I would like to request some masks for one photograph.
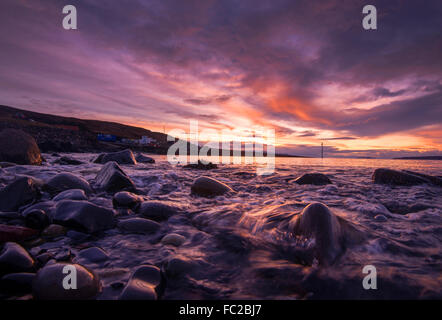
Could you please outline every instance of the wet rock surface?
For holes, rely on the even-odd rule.
[[[13,241],[21,241],[29,239],[34,237],[38,234],[38,230],[33,229],[20,226],[8,225],[6,225],[0,224],[0,243],[4,242]]]
[[[121,300],[157,300],[157,294],[155,290],[161,282],[161,272],[159,268],[155,266],[146,265],[144,266],[140,266],[133,274],[125,287],[122,292],[119,298]]]
[[[20,177],[13,182],[7,186],[0,190],[0,210],[5,211],[16,211],[22,206],[29,204],[37,200],[40,196],[40,189],[41,183],[30,177]]]
[[[207,197],[222,195],[228,192],[234,191],[227,185],[215,179],[208,177],[198,177],[193,183],[191,188],[191,192],[196,195]]]
[[[117,163],[112,161],[113,162],[107,162],[99,172],[95,178],[95,186],[98,190],[102,190],[108,192],[116,192],[124,190],[133,192],[137,190],[133,182],[119,166]]]
[[[86,300],[95,298],[101,290],[101,285],[98,276],[89,270],[82,266],[77,264],[59,263],[48,265],[39,270],[33,283],[33,295],[35,299],[40,300]],[[66,276],[71,273],[70,268],[75,268],[77,283],[76,289],[66,290],[63,285],[64,282],[69,282],[65,280]],[[64,269],[67,265],[68,269]],[[63,272],[65,270],[68,272]]]
[[[117,152],[109,153],[99,155],[95,161],[95,163],[99,163],[104,164],[111,161],[121,164],[135,165],[138,163],[137,162],[132,151],[128,149],[125,150]]]
[[[95,187],[97,174],[108,164],[92,163],[97,154],[43,154],[47,162],[40,166],[15,165],[1,168],[0,187],[8,186],[20,176],[28,176],[38,181],[48,181],[59,173],[68,172],[90,183],[94,192],[87,193],[82,190],[68,189],[55,193],[43,189],[40,195],[13,211],[0,211],[0,250],[6,242],[16,242],[34,262],[31,269],[9,268],[4,291],[0,280],[1,297],[16,299],[23,295],[36,299],[273,299],[407,298],[440,298],[440,260],[442,256],[440,239],[442,203],[441,188],[434,182],[404,186],[371,182],[374,169],[361,159],[353,166],[340,159],[332,167],[312,159],[307,166],[304,159],[276,159],[276,171],[270,175],[258,175],[254,166],[218,165],[217,169],[204,172],[210,180],[194,193],[194,183],[201,177],[201,171],[172,166],[163,157],[153,156],[155,163],[118,166],[137,189],[136,193],[124,190],[109,191]],[[63,278],[51,283],[53,275],[59,275],[61,267],[70,264],[82,265],[81,273],[87,276],[79,296],[71,290],[58,291]],[[441,176],[440,167],[434,162],[396,162],[404,166],[397,168],[433,177]],[[362,267],[368,264],[376,264],[382,290],[361,290]],[[333,181],[333,185],[297,184],[292,181],[309,173],[321,173]],[[26,228],[26,216],[32,212],[34,226],[43,221],[41,230]],[[83,162],[78,165],[52,163],[64,156]],[[43,270],[38,286],[34,285],[30,296],[29,282],[36,283],[36,275]],[[44,213],[50,220],[51,225],[44,227],[45,222]]]
[[[150,219],[158,221],[167,220],[172,216],[180,212],[181,208],[169,202],[159,201],[146,201],[140,204],[139,213],[143,216]]]
[[[113,211],[96,205],[86,201],[64,200],[57,203],[56,210],[53,220],[56,223],[70,228],[77,229],[91,233],[111,228],[114,224],[114,213]]]
[[[71,189],[79,189],[83,190],[87,194],[93,193],[89,183],[85,179],[68,172],[57,174],[57,175],[47,181],[43,187],[43,189],[47,191],[52,194],[57,194],[63,191]]]
[[[155,221],[143,218],[131,218],[120,221],[118,224],[118,228],[125,231],[133,233],[146,234],[150,234],[154,233],[160,229],[161,225]]]
[[[70,200],[87,200],[88,198],[84,190],[80,189],[69,189],[71,190],[66,190],[56,195],[53,199],[53,201]]]
[[[112,199],[114,207],[121,208],[129,208],[134,209],[141,203],[143,199],[139,196],[129,192],[123,191],[115,194]]]
[[[212,163],[213,162],[205,163],[201,161],[198,161],[198,163],[191,163],[184,166],[183,167],[183,168],[188,169],[204,170],[208,170],[217,169],[218,167],[217,165]]]
[[[155,160],[153,158],[146,156],[142,154],[137,154],[136,159],[137,162],[142,163],[151,163],[151,164],[155,163]]]
[[[316,185],[323,185],[330,184],[332,183],[329,178],[325,175],[320,173],[307,173],[296,179],[294,182],[301,185],[309,184]]]
[[[374,171],[372,178],[374,183],[383,184],[388,184],[402,186],[410,186],[422,184],[434,184],[442,187],[442,178],[432,176],[404,170],[405,171],[400,171],[382,168],[379,168]]]
[[[18,244],[13,242],[8,242],[3,245],[2,251],[1,249],[0,254],[0,274],[5,274],[9,273],[18,272],[29,271],[33,269],[34,265],[34,260],[25,249]]]

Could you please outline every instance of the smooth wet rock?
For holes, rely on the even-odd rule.
[[[109,257],[106,252],[102,249],[97,247],[92,247],[90,248],[84,249],[79,252],[79,257],[87,260],[91,262],[96,263],[102,262],[107,260]]]
[[[28,293],[32,292],[32,284],[35,277],[35,273],[11,273],[2,277],[0,281],[0,290],[9,294],[21,294]]]
[[[151,234],[154,233],[160,229],[161,225],[158,223],[149,219],[139,218],[130,218],[120,221],[118,224],[118,228],[125,231],[133,233],[147,234]]]
[[[191,187],[191,193],[197,195],[206,197],[210,197],[222,195],[228,192],[234,191],[227,185],[215,179],[203,176],[196,179],[193,183]]]
[[[16,211],[22,206],[30,204],[38,199],[41,195],[40,190],[41,184],[36,180],[30,177],[21,177],[0,190],[0,211]]]
[[[183,236],[175,233],[170,233],[172,234],[168,234],[162,238],[161,243],[163,243],[165,245],[172,245],[178,247],[182,245],[186,240],[187,239]]]
[[[40,151],[36,142],[34,138],[28,134],[20,130],[12,129],[5,129],[0,132],[0,161],[9,162],[15,163],[23,165],[39,165],[42,163],[42,159]]]
[[[98,173],[95,179],[95,187],[99,190],[108,192],[129,191],[133,192],[136,191],[135,185],[131,179],[126,175],[116,162],[111,161],[106,163]]]
[[[161,282],[161,272],[159,268],[155,266],[149,265],[145,265],[139,267],[134,273],[129,280],[127,284],[123,290],[119,298],[121,300],[157,300],[157,295],[155,289]]]
[[[337,218],[330,210],[327,206],[321,203],[311,203],[303,209],[302,213],[291,220],[289,224],[294,234],[309,237],[314,237],[316,242],[315,247],[317,258],[321,264],[331,264],[343,251],[343,236],[340,223]]]
[[[49,225],[50,224],[50,220],[47,214],[43,210],[39,209],[35,209],[33,210],[27,212],[27,213],[23,215],[25,220],[25,225],[30,228],[35,229],[43,229]]]
[[[0,243],[5,242],[10,242],[21,241],[29,239],[38,235],[38,230],[20,226],[16,226],[0,224]]]
[[[137,163],[132,151],[129,149],[127,149],[122,151],[109,153],[102,154],[93,162],[104,164],[108,162],[113,161],[119,164],[123,164],[136,165]]]
[[[65,156],[64,156],[54,161],[54,163],[62,165],[79,165],[83,164],[83,162],[76,159]]]
[[[21,214],[23,217],[27,215],[30,212],[34,210],[43,210],[50,218],[52,217],[54,212],[55,212],[55,205],[56,203],[52,201],[43,201],[29,206],[24,209]]]
[[[382,222],[386,222],[388,220],[386,216],[382,215],[376,215],[374,218],[375,221]]]
[[[172,216],[180,212],[182,210],[178,206],[172,205],[174,204],[170,202],[158,201],[146,201],[140,204],[139,213],[145,217],[153,220],[160,221],[169,219]]]
[[[52,224],[50,225],[42,231],[41,236],[47,238],[55,238],[66,234],[67,230],[65,227],[57,224]]]
[[[113,196],[112,202],[113,200],[113,206],[116,208],[127,208],[134,209],[141,203],[142,199],[142,198],[135,194],[126,191],[122,191],[117,193]]]
[[[329,178],[325,175],[320,173],[307,173],[296,179],[294,182],[301,185],[309,184],[316,185],[323,185],[330,184],[332,183]]]
[[[88,200],[88,198],[84,190],[80,189],[69,189],[71,190],[66,190],[56,195],[53,199],[53,201],[70,200]]]
[[[144,163],[155,163],[155,160],[153,158],[146,156],[142,154],[137,154],[136,159],[137,162]]]
[[[374,183],[379,184],[386,184],[402,186],[409,186],[422,184],[426,183],[430,184],[432,183],[428,179],[421,176],[402,171],[390,170],[392,169],[379,168],[374,171],[372,178]]]
[[[438,176],[433,176],[420,173],[406,170],[403,171],[405,172],[423,178],[429,181],[429,183],[433,184],[437,186],[442,186],[442,177]]]
[[[44,186],[44,190],[52,194],[57,194],[63,191],[74,189],[79,189],[83,190],[86,194],[90,194],[93,192],[88,182],[83,178],[77,176],[71,173],[65,172],[64,173],[60,173],[55,176],[47,181]]]
[[[204,170],[208,170],[217,169],[218,167],[217,165],[212,163],[213,162],[205,163],[204,163],[199,160],[198,159],[198,163],[191,163],[184,166],[183,168],[188,169]]]
[[[34,266],[34,260],[25,249],[18,244],[13,242],[6,242],[0,252],[0,274],[3,274],[17,272],[23,272],[32,270]]]
[[[95,298],[101,290],[101,285],[98,276],[93,272],[78,264],[60,263],[55,263],[46,266],[39,270],[33,283],[33,294],[36,300],[87,300]],[[76,271],[77,281],[77,289],[72,289],[66,290],[63,286],[64,280],[67,275],[71,273],[70,268],[74,267]],[[62,272],[65,268],[66,273]]]
[[[98,206],[87,201],[67,200],[63,200],[57,203],[55,214],[53,218],[54,223],[62,225],[70,228],[77,229],[91,233],[111,228],[114,224],[114,214],[113,210]]]

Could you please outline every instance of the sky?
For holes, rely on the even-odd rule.
[[[277,152],[319,157],[322,142],[328,157],[386,157],[442,155],[442,1],[392,0],[386,1],[332,0],[328,1],[264,0],[133,0],[129,1],[97,0],[2,0],[0,4],[0,104],[39,112],[83,118],[115,121],[166,133],[176,128],[189,131],[189,121],[198,121],[200,130],[238,130],[249,133],[259,129],[275,129]],[[364,30],[362,26],[362,9],[367,3],[377,7],[377,30]],[[78,30],[64,30],[62,8],[69,3],[77,8]]]

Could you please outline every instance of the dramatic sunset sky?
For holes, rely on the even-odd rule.
[[[385,157],[424,155],[442,155],[442,0],[413,1],[397,0],[380,1],[336,0],[332,1],[260,0],[159,0],[155,1],[77,0],[0,0],[0,104],[46,113],[121,122],[159,131],[188,127],[189,120],[198,120],[201,128],[274,128],[276,132],[277,152],[318,156],[320,143],[324,142],[328,156],[362,156]],[[362,28],[362,7],[367,4],[376,5],[378,13],[378,30],[367,31]],[[62,7],[69,4],[75,5],[78,11],[78,30],[65,31],[62,27]]]

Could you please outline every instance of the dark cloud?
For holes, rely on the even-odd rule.
[[[126,113],[135,118],[145,117],[152,121],[179,121],[190,118],[214,122],[233,118],[230,114],[212,114],[194,109],[211,104],[223,105],[237,98],[248,103],[257,112],[251,120],[275,123],[276,132],[292,134],[297,131],[278,125],[279,120],[294,128],[298,125],[306,128],[336,131],[336,139],[347,140],[354,138],[340,135],[375,136],[414,129],[441,123],[442,67],[442,4],[439,0],[413,1],[392,0],[388,1],[372,0],[378,11],[378,31],[364,31],[361,25],[362,7],[368,3],[364,0],[334,0],[322,1],[300,0],[223,0],[147,0],[117,1],[111,0],[69,1],[78,8],[78,31],[66,31],[61,28],[61,10],[67,1],[57,0],[2,0],[0,15],[0,59],[5,62],[0,68],[0,90],[4,103],[21,106],[27,103],[19,97],[28,94],[42,100],[60,101],[60,112],[71,112],[62,105],[75,105],[79,113],[90,112],[120,116]],[[347,105],[317,104],[327,84],[350,89],[355,93],[347,103],[374,102],[382,98],[391,98],[392,102],[367,109],[351,108]],[[187,75],[218,88],[219,94],[187,92],[165,88],[168,82],[180,83]],[[159,91],[175,98],[164,99],[155,95]],[[314,136],[314,131],[301,133],[300,137]],[[267,92],[274,88],[279,88],[272,98]],[[143,69],[144,64],[152,67],[148,72]],[[155,73],[161,73],[160,81],[154,77]],[[32,108],[43,108],[35,103]]]
[[[195,105],[208,105],[214,103],[221,103],[229,101],[231,98],[231,96],[227,95],[221,95],[219,96],[215,96],[203,98],[194,98],[184,99],[184,102],[189,103]]]

